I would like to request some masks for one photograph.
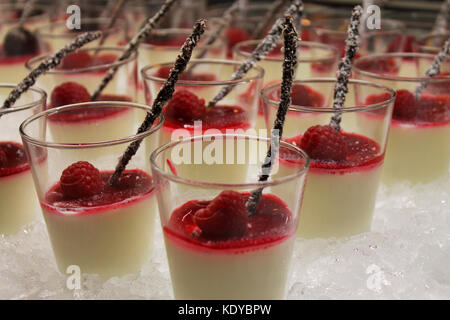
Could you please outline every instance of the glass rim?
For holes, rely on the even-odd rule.
[[[128,63],[136,60],[138,55],[138,51],[133,51],[129,57],[123,60],[117,61],[116,59],[114,62],[106,64],[102,64],[89,67],[85,67],[76,69],[70,69],[66,70],[54,68],[46,72],[46,74],[72,74],[89,72],[105,70],[115,67],[119,67]],[[83,52],[92,51],[96,52],[98,49],[98,52],[107,50],[120,52],[122,53],[126,50],[125,47],[110,47],[103,46],[99,47],[95,47],[81,48],[75,52]],[[40,55],[36,57],[30,59],[24,64],[28,71],[34,70],[32,66],[37,64],[37,63],[45,60],[51,56],[49,53],[44,55]]]
[[[252,187],[257,188],[278,185],[285,182],[290,181],[306,173],[310,163],[310,159],[306,152],[292,144],[282,140],[280,142],[280,147],[283,146],[295,151],[303,156],[302,157],[305,161],[301,168],[294,173],[271,180],[263,181],[258,181],[246,183],[218,183],[203,181],[189,179],[180,177],[165,171],[156,164],[157,157],[167,150],[182,143],[193,143],[196,141],[204,141],[205,139],[211,139],[205,141],[212,141],[213,138],[217,139],[219,136],[223,140],[227,138],[240,138],[259,141],[264,141],[270,143],[270,137],[266,137],[242,134],[238,134],[220,133],[221,134],[197,135],[175,140],[157,147],[152,153],[150,157],[150,162],[152,169],[158,172],[158,174],[173,182],[194,186],[200,186],[214,188],[239,188]]]
[[[186,36],[183,38],[188,38],[192,32],[192,29],[189,28],[171,27],[169,28],[156,28],[151,30],[149,36],[156,32],[165,32],[165,34],[174,34],[178,33]],[[140,45],[140,47],[146,50],[150,50],[154,48],[162,48],[165,50],[179,51],[182,46],[171,46],[162,44],[154,44],[143,41]],[[208,45],[204,43],[199,42],[196,47],[198,49],[205,49],[205,50],[221,48],[224,46],[225,42],[221,39],[215,39],[217,40]],[[214,21],[221,18],[218,17],[214,17],[209,19],[210,20]],[[205,35],[208,35],[208,31],[205,31]]]
[[[94,106],[121,108],[126,107],[137,108],[149,112],[151,111],[151,107],[147,105],[131,102],[121,101],[95,101],[93,102],[88,102],[72,104],[48,109],[29,117],[22,122],[19,128],[20,135],[26,142],[36,146],[57,149],[80,149],[104,147],[112,146],[144,139],[145,137],[149,136],[161,128],[164,121],[164,117],[162,113],[156,118],[155,122],[159,119],[158,123],[149,129],[141,133],[121,138],[104,141],[81,143],[71,143],[49,142],[32,137],[25,132],[28,125],[37,120],[44,117],[48,117],[62,111],[74,109],[85,106]]]
[[[176,85],[193,86],[224,85],[244,83],[250,83],[251,81],[255,81],[259,79],[263,79],[265,71],[262,67],[256,65],[251,69],[257,71],[257,74],[253,76],[247,76],[243,78],[234,80],[218,80],[210,81],[188,80],[178,80]],[[155,81],[161,83],[165,83],[168,79],[157,77],[148,73],[150,69],[160,68],[164,66],[169,66],[171,67],[175,64],[172,62],[164,62],[166,63],[161,63],[149,65],[144,66],[141,70],[141,74],[144,80],[148,80]],[[191,59],[187,66],[191,64],[203,64],[207,63],[214,64],[231,65],[240,66],[242,63],[242,61],[238,61],[221,59]]]
[[[349,79],[349,84],[356,84],[381,89],[391,94],[389,99],[379,102],[371,104],[359,105],[347,107],[343,107],[339,109],[342,113],[374,110],[384,107],[389,104],[394,102],[396,97],[396,92],[392,89],[386,86],[373,82],[355,79]],[[335,113],[336,109],[332,107],[321,107],[305,106],[293,105],[291,104],[287,111],[317,113]],[[281,86],[281,81],[276,81],[276,82],[265,87],[261,91],[261,95],[264,102],[274,107],[278,107],[280,100],[274,100],[270,98],[268,92]],[[308,79],[295,79],[292,85],[298,84],[323,83],[325,82],[330,83],[337,83],[337,78],[310,78]]]
[[[52,33],[51,30],[58,27],[66,26],[66,21],[61,21],[59,22],[54,22],[48,23],[37,28],[35,32],[37,36],[58,38],[72,38],[78,34],[84,33],[86,31],[77,31],[73,33],[67,32],[67,28],[63,28],[66,32],[56,33]],[[90,17],[88,18],[82,18],[82,23],[87,23],[95,21],[96,22],[101,21],[101,23],[109,24],[110,20],[105,17]],[[113,28],[109,32],[116,30],[120,30],[120,26],[127,25],[127,21],[123,19],[119,18]],[[96,31],[101,30],[100,28]],[[95,31],[97,30],[92,30]]]
[[[439,52],[441,46],[426,45],[424,42],[427,40],[437,37],[441,37],[446,39],[450,38],[450,31],[445,31],[447,32],[432,32],[419,37],[413,42],[413,47],[421,49]]]
[[[314,58],[302,58],[301,48],[298,57],[298,63],[305,63],[326,62],[339,61],[339,50],[335,47],[328,44],[318,42],[310,41],[299,41],[297,47],[297,48],[303,46],[311,48],[318,48],[326,50],[330,52],[330,57]],[[247,58],[251,56],[251,52],[246,52],[241,50],[242,47],[246,45],[258,45],[261,40],[248,40],[237,43],[233,48],[233,53]],[[284,58],[282,57],[278,58],[274,57],[270,57],[266,56],[260,60],[282,62]]]
[[[398,33],[402,33],[402,30],[406,29],[405,23],[401,21],[395,19],[387,18],[383,18],[383,23],[387,22],[389,26],[388,30],[382,28],[373,30],[368,30],[366,34],[370,36],[376,34],[387,34],[391,33],[394,34]],[[322,18],[317,20],[313,22],[313,25],[316,30],[322,30],[331,34],[340,35],[344,35],[346,38],[347,29],[341,31],[332,29],[330,26],[321,25],[321,23],[340,22],[349,23],[351,18]],[[361,36],[364,37],[364,35]]]
[[[394,75],[386,74],[381,74],[373,72],[363,70],[357,66],[362,61],[369,61],[374,59],[393,58],[402,58],[411,59],[423,58],[433,60],[435,57],[435,55],[427,53],[414,53],[398,52],[396,53],[387,53],[373,54],[358,58],[355,62],[353,66],[353,70],[355,73],[376,79],[392,81],[417,82],[425,81],[432,82],[436,82],[441,81],[450,80],[450,75],[443,75],[438,77],[428,77],[424,76],[420,77],[410,77]],[[450,60],[449,58],[445,60]]]
[[[34,101],[21,105],[14,107],[17,102],[17,101],[9,108],[0,108],[0,116],[6,115],[6,114],[10,113],[17,112],[29,109],[36,107],[40,105],[45,106],[45,104],[47,100],[47,93],[42,89],[38,87],[35,86],[31,87],[26,91],[30,90],[37,93],[41,95],[40,96],[39,100]],[[4,82],[0,83],[0,88],[11,88],[11,91],[12,90],[17,87],[17,84],[11,83],[2,83]]]

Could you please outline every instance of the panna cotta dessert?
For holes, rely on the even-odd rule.
[[[233,72],[241,63],[232,61],[204,60],[191,60],[177,82],[172,100],[163,108],[165,119],[161,134],[161,145],[180,138],[194,135],[222,133],[233,131],[244,133],[248,130],[254,128],[259,100],[258,92],[261,87],[262,79],[264,72],[261,67],[256,67],[249,71],[244,78],[237,80],[229,80]],[[150,106],[169,75],[171,64],[158,64],[146,67],[141,72],[145,83],[146,103]],[[221,100],[217,104],[208,107],[209,102],[227,85],[233,85],[233,89]]]
[[[87,162],[80,161],[73,164],[63,171],[60,180],[46,192],[41,205],[57,263],[61,273],[65,273],[68,266],[73,265],[79,266],[82,273],[98,274],[106,278],[138,272],[142,266],[150,257],[154,226],[154,219],[156,200],[154,196],[152,178],[142,170],[126,170],[116,185],[110,186],[107,182],[113,172],[107,171],[100,171]]]
[[[151,151],[148,146],[156,144],[158,140],[157,134],[162,124],[161,118],[154,127],[136,135],[139,123],[135,123],[130,133],[115,132],[116,136],[107,141],[97,140],[81,143],[74,142],[68,143],[49,133],[52,118],[64,117],[81,108],[90,108],[89,116],[104,115],[104,108],[132,108],[150,112],[150,108],[144,105],[119,101],[108,101],[104,106],[102,102],[94,102],[48,109],[33,116],[24,121],[21,126],[21,135],[33,173],[34,184],[37,192],[58,268],[64,275],[69,266],[79,266],[81,273],[98,274],[104,279],[138,272],[151,255],[156,207],[153,178],[149,173],[148,159]],[[122,156],[129,145],[138,141],[142,143],[128,164],[123,164]],[[84,125],[98,128],[95,121],[86,121]],[[46,154],[44,167],[37,154]],[[123,169],[120,173],[115,169],[120,162]],[[86,131],[93,130],[85,127]],[[151,140],[153,144],[147,143]]]
[[[366,79],[385,84],[395,89],[397,94],[392,119],[383,172],[383,182],[390,184],[402,181],[409,181],[413,183],[426,183],[434,180],[448,173],[450,163],[450,77],[445,71],[433,78],[421,76],[429,66],[434,56],[426,54],[406,53],[391,55],[376,55],[363,58],[356,62],[354,71],[357,78]],[[399,64],[412,63],[416,65],[415,73],[411,76],[400,75],[400,69],[391,68],[386,72],[376,68],[377,60],[395,59]],[[376,127],[380,117],[375,113],[367,113],[358,119],[359,123],[367,128]],[[415,96],[416,89],[423,81],[427,81],[427,86],[418,99]],[[384,99],[383,95],[372,95],[367,98],[369,103]],[[450,62],[446,60],[442,64],[441,70],[448,70]],[[366,65],[374,66],[368,69]]]
[[[125,49],[120,47],[102,47],[100,48],[93,48],[81,49],[76,52],[68,54],[62,61],[60,65],[37,79],[37,85],[44,89],[48,94],[50,99],[52,95],[52,91],[58,86],[67,82],[75,82],[85,87],[92,96],[99,86],[107,71],[114,67],[119,67],[114,77],[103,90],[102,93],[111,95],[128,96],[132,101],[136,101],[137,79],[137,53],[132,54],[128,59],[117,62],[117,58],[122,54]],[[39,56],[27,62],[26,66],[28,70],[32,70],[49,57],[47,56]],[[84,101],[74,101],[78,103]]]
[[[17,233],[34,220],[39,210],[39,205],[33,185],[32,174],[29,166],[24,148],[20,140],[19,129],[20,123],[26,118],[32,114],[44,110],[46,99],[46,94],[43,90],[36,88],[32,88],[26,92],[9,108],[0,108],[0,235],[8,235]],[[0,101],[4,101],[15,87],[15,84],[0,84]],[[37,155],[36,158],[43,160],[43,154]],[[37,165],[43,162],[37,161]]]
[[[281,175],[279,180],[270,178],[269,181],[258,183],[258,175],[249,176],[241,175],[237,164],[229,165],[220,161],[210,162],[205,158],[200,164],[195,164],[197,171],[182,170],[186,163],[178,163],[178,149],[206,150],[214,143],[218,145],[235,143],[240,154],[245,154],[245,165],[253,168],[251,172],[257,172],[263,162],[271,139],[255,136],[228,134],[216,134],[212,142],[208,136],[197,136],[175,141],[156,149],[151,156],[152,171],[155,179],[157,197],[175,299],[284,299],[286,292],[286,284],[289,273],[305,176],[308,164],[307,156],[300,149],[282,141],[279,148],[284,152],[291,151],[299,161],[299,166],[287,175]],[[262,187],[262,194],[254,210],[249,212],[246,205],[251,193]],[[236,148],[223,148],[223,158],[235,157]],[[286,189],[296,193],[298,197],[286,197]],[[261,158],[253,163],[251,155],[262,154]],[[196,155],[192,154],[189,159],[194,160]]]
[[[258,208],[250,218],[244,205],[249,195],[231,191],[223,191],[216,198],[209,200],[192,200],[174,210],[167,225],[163,227],[166,251],[170,267],[171,278],[176,299],[282,299],[285,295],[285,284],[287,279],[295,237],[295,221],[290,211],[282,200],[271,194],[263,195]]]
[[[25,64],[28,60],[40,54],[41,52],[39,41],[31,31],[25,27],[13,27],[6,32],[2,38],[2,42],[0,46],[0,82],[18,83],[26,77],[28,73]]]
[[[300,53],[297,64],[296,79],[305,79],[315,77],[334,77],[335,72],[339,58],[339,54],[338,50],[331,46],[315,42],[301,41],[298,45],[298,49]],[[282,76],[283,53],[281,43],[257,63],[265,70],[263,85],[265,87],[276,82],[281,80]],[[238,43],[233,50],[233,58],[236,60],[244,60],[248,58],[259,43],[259,40],[252,40]],[[266,128],[266,125],[262,108],[260,108],[258,113],[257,124],[257,128]],[[317,90],[321,93],[325,96],[330,93],[322,90]]]
[[[302,207],[299,220],[298,236],[305,238],[320,238],[345,237],[370,231],[374,208],[381,175],[390,118],[395,97],[395,92],[388,88],[366,82],[350,80],[348,96],[353,94],[355,102],[358,96],[366,97],[370,91],[382,94],[384,98],[375,102],[353,106],[346,103],[341,110],[342,119],[338,131],[330,126],[330,120],[337,110],[326,106],[318,106],[305,95],[299,96],[291,105],[286,118],[287,129],[284,140],[295,145],[307,153],[311,160],[306,183]],[[278,105],[280,82],[264,89],[262,93],[266,110],[276,109]],[[359,115],[375,109],[380,118],[375,127],[370,130],[354,121]],[[336,81],[329,79],[294,80],[293,88],[299,85],[307,85],[314,90],[316,80],[322,83],[317,87],[333,90]],[[297,168],[296,161],[286,161],[281,153],[278,174],[288,174]],[[268,112],[267,117],[271,123],[275,116],[274,112]],[[287,190],[287,196],[299,197]],[[297,122],[297,131],[294,130]],[[289,122],[290,117],[294,120]]]

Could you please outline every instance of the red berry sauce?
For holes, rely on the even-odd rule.
[[[194,215],[198,210],[206,208],[212,201],[194,200],[190,201],[178,208],[174,210],[167,224],[164,228],[165,233],[181,245],[185,245],[198,250],[217,250],[226,251],[232,253],[237,253],[269,247],[278,243],[288,238],[295,233],[296,224],[290,211],[282,200],[273,194],[264,194],[259,203],[255,214],[247,218],[247,227],[244,233],[238,236],[234,236],[224,239],[223,237],[218,239],[212,236],[204,235],[194,221]],[[247,201],[250,193],[240,193],[243,201]]]
[[[102,171],[101,176],[103,183],[103,187],[100,193],[91,196],[75,199],[65,197],[61,188],[60,182],[56,183],[45,195],[44,200],[41,204],[45,209],[57,213],[86,214],[93,214],[109,210],[118,209],[130,205],[147,198],[153,193],[154,187],[151,176],[140,170],[126,170],[122,175],[120,180],[115,186],[111,187],[108,182],[113,172],[111,171]]]

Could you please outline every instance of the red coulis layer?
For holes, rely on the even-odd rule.
[[[383,161],[384,153],[380,153],[380,147],[378,143],[371,139],[357,134],[341,132],[344,141],[346,146],[346,152],[345,159],[338,161],[326,160],[328,161],[311,159],[310,169],[341,170],[368,167],[379,164]],[[280,153],[280,159],[286,159],[291,162],[295,163],[295,156],[293,156],[289,150],[283,149]],[[295,137],[284,139],[285,141],[300,147],[300,142],[302,138],[302,134]]]
[[[0,177],[4,177],[18,173],[22,172],[29,169],[29,166],[23,146],[16,142],[10,142],[0,142]]]
[[[197,121],[202,121],[202,129],[206,130],[210,128],[223,129],[236,127],[241,128],[245,128],[249,126],[248,122],[247,113],[241,107],[237,106],[219,105],[207,109],[202,117]],[[172,128],[173,129],[194,127],[194,122],[187,123],[181,119],[170,117],[166,117],[164,124],[164,127]]]
[[[183,72],[179,77],[179,80],[192,81],[212,81],[216,80],[216,76],[214,74],[202,73]],[[165,66],[160,68],[159,68],[155,75],[160,78],[167,79],[168,79],[170,72],[172,68],[171,66]]]
[[[417,125],[431,123],[439,124],[449,122],[450,120],[450,98],[446,96],[432,95],[424,93],[420,96],[419,100],[415,101],[414,94],[406,90],[397,90],[397,96],[394,107],[393,116],[393,120]],[[366,103],[373,104],[386,100],[388,94],[380,94],[378,95],[374,94],[366,97]],[[374,110],[375,114],[378,111]],[[430,84],[429,87],[434,85]]]
[[[89,214],[111,209],[115,209],[141,199],[147,196],[152,192],[154,188],[151,176],[140,170],[125,170],[120,179],[116,185],[110,186],[108,181],[113,172],[111,171],[102,171],[101,176],[103,183],[103,187],[101,192],[92,196],[75,199],[69,199],[64,196],[59,182],[54,185],[50,189],[45,195],[44,200],[42,204],[49,209],[55,212],[74,211]]]
[[[282,200],[276,196],[271,194],[264,194],[261,199],[254,215],[248,217],[247,229],[242,236],[225,239],[218,239],[202,234],[193,233],[194,230],[198,228],[194,221],[194,214],[199,210],[207,207],[211,201],[194,200],[190,201],[173,211],[168,223],[163,229],[166,233],[181,240],[203,248],[219,250],[236,249],[249,249],[260,246],[267,245],[283,240],[295,232],[295,225],[294,220],[290,211]],[[244,201],[248,201],[249,193],[240,193]]]
[[[97,120],[117,115],[128,110],[128,108],[124,107],[104,107],[100,108],[94,107],[80,107],[75,110],[65,111],[64,113],[51,115],[48,119],[54,122],[70,122],[72,123]],[[108,94],[101,94],[99,98],[95,101],[119,101],[130,102],[133,100],[129,97],[124,95]]]

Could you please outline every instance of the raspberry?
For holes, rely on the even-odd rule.
[[[60,67],[62,69],[73,69],[86,68],[90,66],[92,61],[91,55],[88,52],[84,51],[81,51],[77,52],[69,53],[62,61]]]
[[[100,172],[91,163],[84,161],[80,161],[71,165],[63,171],[60,180],[61,189],[63,194],[66,198],[72,198],[76,199],[91,196],[97,194],[102,190],[103,184]]]
[[[180,90],[175,92],[172,98],[165,108],[165,112],[166,116],[176,119],[180,119],[189,122],[194,120],[201,119],[206,111],[205,101],[204,99],[200,99],[194,94],[186,90]]]
[[[376,59],[376,62],[362,60],[364,61],[356,61],[356,66],[361,70],[375,73],[380,74],[394,74],[398,73],[398,69],[397,62],[392,58],[379,58],[381,59]]]
[[[324,103],[324,99],[321,94],[304,85],[293,85],[291,95],[293,105],[303,106],[322,107]]]
[[[85,87],[77,83],[73,82],[66,82],[54,88],[51,95],[51,107],[56,107],[71,104],[92,101],[89,93]]]
[[[300,142],[300,146],[313,160],[329,160],[336,161],[345,160],[347,152],[346,144],[341,133],[326,125],[315,125],[317,126],[310,127],[304,134]]]
[[[169,76],[171,68],[170,66],[166,66],[159,68],[155,75],[160,78],[167,79]]]
[[[227,55],[227,57],[231,58],[232,56],[232,49],[237,43],[248,40],[251,40],[251,36],[244,30],[240,28],[228,28],[225,35],[228,40]]]
[[[201,230],[203,235],[216,238],[224,238],[239,237],[246,233],[248,216],[245,204],[245,199],[240,193],[228,190],[227,191],[223,191],[209,203],[207,207],[196,211],[193,218],[194,222]]]
[[[397,91],[397,95],[394,106],[393,117],[399,119],[411,119],[415,117],[417,110],[415,104],[415,99],[412,93],[407,90],[402,89]]]

